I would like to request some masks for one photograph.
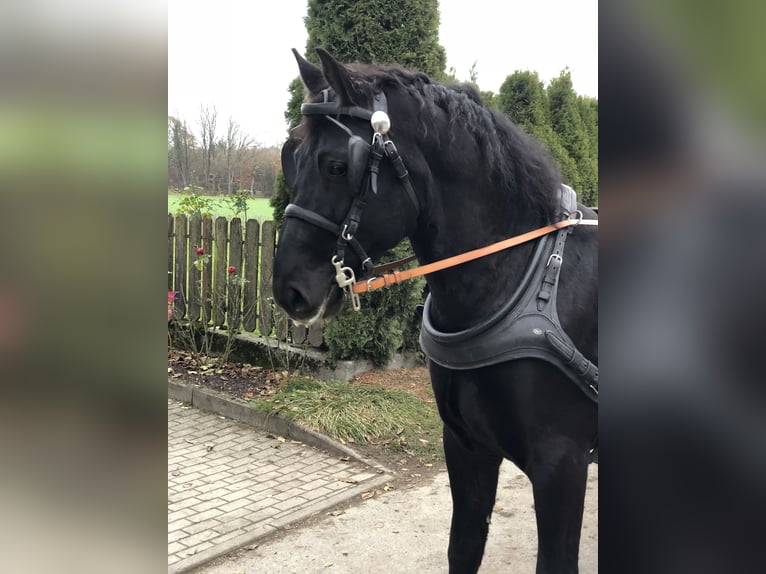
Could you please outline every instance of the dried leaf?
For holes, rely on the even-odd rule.
[[[361,498],[364,500],[370,499],[374,497],[376,493],[374,490],[372,491],[368,491],[361,494]]]
[[[350,457],[349,456],[345,456],[338,459],[341,461],[346,462],[350,461]]]
[[[346,513],[345,512],[344,510],[335,510],[330,512],[329,511],[328,515],[335,516],[339,516]]]
[[[332,562],[328,562],[324,564],[324,567],[327,568],[331,567],[335,564]]]
[[[340,478],[339,481],[351,484],[357,484],[358,482],[359,481],[349,478]]]

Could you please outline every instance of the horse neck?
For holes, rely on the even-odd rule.
[[[431,204],[411,241],[420,261],[428,263],[488,245],[535,228],[544,223],[539,216],[512,207],[513,199],[506,190],[498,189],[489,181],[481,182],[463,180],[438,183],[433,191]],[[529,260],[534,244],[533,242],[429,275],[427,280],[431,293],[431,320],[438,329],[450,332],[462,330],[490,316],[505,303],[517,286]]]

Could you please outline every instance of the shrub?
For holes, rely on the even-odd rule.
[[[193,192],[191,193],[185,193],[178,205],[177,214],[184,214],[191,216],[197,214],[202,218],[207,217],[211,217],[214,205],[214,201],[212,198]]]
[[[419,320],[415,315],[415,306],[421,302],[424,280],[420,278],[362,295],[362,309],[357,313],[347,301],[339,315],[327,324],[324,331],[325,342],[331,358],[338,360],[369,359],[377,366],[384,366],[396,351],[413,352],[418,350],[417,335],[419,328]],[[381,259],[382,263],[403,258],[412,253],[409,241],[405,240]]]
[[[281,230],[284,220],[284,212],[287,206],[290,202],[290,189],[280,168],[276,176],[275,185],[275,193],[270,199],[270,205],[273,209],[273,215],[277,230]]]

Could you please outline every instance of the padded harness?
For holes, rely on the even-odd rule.
[[[556,303],[560,272],[566,239],[573,228],[566,228],[558,231],[552,245],[548,235],[539,238],[532,257],[518,286],[507,302],[490,318],[463,331],[448,333],[438,331],[431,322],[431,295],[426,299],[420,336],[420,346],[429,359],[444,367],[459,370],[473,369],[526,357],[542,359],[554,365],[567,375],[592,401],[598,402],[598,368],[580,352],[561,326],[558,316]],[[561,203],[564,218],[576,209],[575,192],[569,187],[562,184]]]

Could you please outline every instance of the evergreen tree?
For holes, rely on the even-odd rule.
[[[551,127],[548,95],[541,80],[536,72],[517,70],[506,78],[500,89],[497,99],[498,109],[507,115],[518,126],[541,142],[549,151],[551,155],[558,165],[563,181],[576,190],[580,187],[580,175],[576,164],[567,151],[562,145],[557,134]]]
[[[293,129],[301,123],[301,115],[300,108],[305,99],[305,90],[302,81],[298,75],[289,85],[288,90],[291,96],[287,109],[284,113],[285,119],[288,124],[288,131]]]
[[[396,0],[383,3],[379,2],[340,0],[309,0],[306,27],[309,34],[306,51],[306,58],[318,65],[315,47],[323,47],[342,62],[381,63],[398,63],[408,68],[422,71],[437,78],[445,78],[446,52],[438,42],[439,13],[437,0]],[[305,99],[305,90],[300,77],[296,77],[288,87],[291,97],[284,115],[290,130],[301,123],[300,107]],[[289,187],[284,183],[277,183],[273,200],[274,218],[281,226],[282,212],[276,213],[289,203]]]
[[[500,89],[498,96],[499,107],[513,122],[526,131],[535,135],[542,134],[544,126],[549,126],[547,96],[542,82],[536,72],[524,71],[516,71],[506,78]]]
[[[438,41],[439,17],[438,0],[390,0],[383,2],[379,0],[309,0],[307,17],[305,21],[308,34],[306,58],[318,64],[315,48],[323,47],[341,62],[352,62],[386,64],[397,63],[408,69],[421,71],[433,77],[439,78],[443,77],[447,54]]]
[[[399,64],[406,68],[423,72],[437,79],[445,79],[446,52],[438,42],[439,13],[437,0],[389,0],[385,2],[366,0],[309,0],[305,21],[308,34],[306,58],[318,65],[317,47],[323,47],[341,62]],[[417,322],[414,315],[414,306],[421,298],[423,280],[416,280],[393,286],[363,302],[363,313],[354,312],[348,304],[324,332],[330,354],[334,359],[369,358],[377,365],[383,364],[399,348],[411,351],[417,349]],[[300,105],[304,99],[302,83],[298,80],[290,84],[291,99],[285,117],[291,127],[300,123]],[[275,218],[281,226],[284,207],[289,201],[289,191],[281,173],[272,205],[275,210]],[[399,259],[412,252],[407,240],[383,256],[382,262]]]
[[[278,169],[275,181],[275,194],[270,198],[269,203],[273,210],[273,215],[277,230],[281,230],[284,220],[284,212],[290,201],[290,190],[281,169]]]
[[[588,198],[588,205],[598,205],[598,99],[582,96],[578,96],[577,101],[579,111],[586,131],[588,136],[589,149],[591,162],[588,168],[590,170],[593,184],[590,197]]]
[[[551,126],[558,136],[561,144],[573,161],[577,168],[578,180],[576,187],[570,183],[577,193],[581,202],[592,206],[597,200],[597,157],[593,155],[589,136],[580,113],[580,108],[577,95],[574,91],[569,70],[565,69],[558,78],[553,79],[547,89],[549,103]]]

